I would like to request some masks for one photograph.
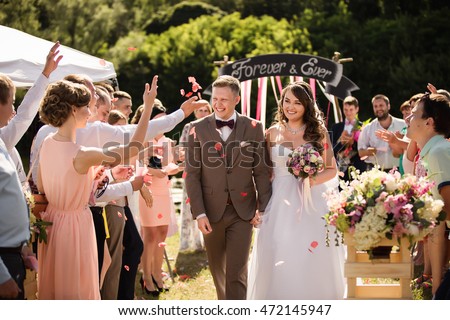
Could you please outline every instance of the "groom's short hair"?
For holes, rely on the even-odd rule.
[[[213,82],[212,87],[229,87],[236,96],[240,96],[240,84],[239,80],[231,76],[227,75],[223,75],[221,76],[220,76]]]

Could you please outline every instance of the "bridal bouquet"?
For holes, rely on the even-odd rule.
[[[289,154],[287,162],[288,171],[298,179],[302,178],[313,177],[317,175],[321,171],[324,169],[324,163],[323,159],[317,150],[310,144],[304,144],[294,149],[292,153]]]
[[[408,175],[401,177],[399,172],[392,172],[387,173],[376,167],[360,174],[355,169],[351,174],[354,180],[350,182],[341,181],[341,191],[330,190],[326,195],[329,211],[324,217],[328,225],[336,226],[337,232],[343,233],[347,232],[353,236],[357,250],[369,250],[377,246],[380,241],[385,238],[390,239],[395,238],[400,239],[406,237],[412,246],[413,241],[426,235],[441,221],[445,218],[442,201],[433,199],[431,191],[434,183],[424,178]]]

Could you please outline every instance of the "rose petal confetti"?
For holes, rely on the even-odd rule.
[[[310,249],[312,248],[313,249],[317,247],[318,246],[318,242],[316,241],[312,241],[310,245],[312,247],[307,250],[312,253],[314,252]]]
[[[185,281],[191,278],[190,277],[189,275],[180,275],[179,278],[180,281]]]
[[[363,161],[365,160],[369,157],[368,156],[364,156],[359,159]]]
[[[122,214],[119,212],[117,212],[119,218],[122,218]]]
[[[99,62],[101,66],[106,66],[106,61],[104,59],[100,59]]]
[[[130,51],[134,51],[138,49],[135,47],[128,47],[127,50]]]
[[[252,120],[251,125],[254,127],[258,126],[257,125],[257,121],[256,120]]]
[[[325,150],[328,149],[328,143],[326,143],[325,142],[324,147]]]
[[[158,219],[162,219],[163,217],[163,216],[160,212],[157,216]]]
[[[158,247],[161,247],[159,248],[164,247],[167,245],[165,242],[160,242],[159,244],[158,242]]]
[[[221,151],[222,149],[222,144],[219,142],[218,142],[214,145],[214,149],[217,151]]]
[[[242,192],[239,194],[243,197],[245,197],[249,194],[246,192]]]
[[[196,78],[192,76],[189,76],[188,78],[188,82],[191,83],[195,83],[196,82]]]
[[[188,92],[188,94],[187,92],[185,96],[188,98],[192,96],[193,94],[193,92]]]
[[[195,134],[194,135],[196,134],[195,130],[195,126],[192,126],[190,130],[189,135]]]
[[[190,202],[190,198],[187,198],[185,202],[187,204],[191,203]]]
[[[130,269],[128,265],[124,265],[124,267],[128,272],[129,270]]]
[[[187,175],[187,172],[184,171],[182,175],[182,178],[185,179]]]
[[[184,89],[180,89],[180,92],[182,96],[185,96],[185,92]]]

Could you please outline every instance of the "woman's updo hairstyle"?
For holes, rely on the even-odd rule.
[[[73,106],[79,108],[89,105],[91,98],[90,90],[84,85],[74,83],[64,80],[60,80],[48,86],[44,97],[41,102],[39,112],[41,121],[55,127],[59,127],[64,124],[71,114]]]

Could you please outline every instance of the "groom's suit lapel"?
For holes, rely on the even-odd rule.
[[[220,132],[216,125],[215,115],[210,115],[208,121],[208,127],[207,131],[209,135],[207,138],[207,141],[211,141],[210,142],[214,148],[216,148],[216,144],[219,143],[222,145],[222,148],[219,150],[216,149],[221,161],[226,165],[226,162],[222,155],[224,151],[225,147],[225,143],[223,141],[221,137]]]
[[[241,141],[244,141],[245,129],[245,119],[238,112],[237,115],[235,129],[235,135],[233,141],[229,141],[234,144],[233,148],[237,148],[235,149],[232,155],[233,158],[231,164],[232,162],[232,167],[234,166],[241,152],[240,151],[240,145]]]

